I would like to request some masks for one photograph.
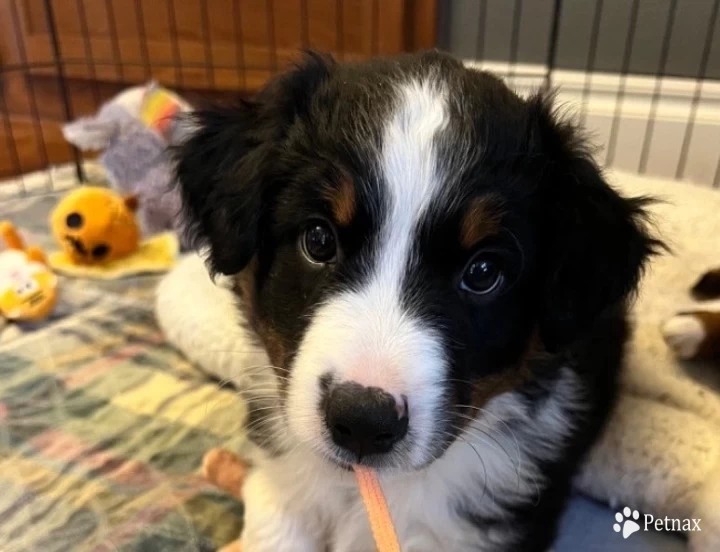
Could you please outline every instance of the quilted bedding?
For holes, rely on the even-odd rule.
[[[179,551],[212,550],[238,536],[242,521],[242,505],[204,481],[197,473],[204,452],[213,446],[242,447],[244,407],[232,389],[222,388],[202,375],[165,342],[153,318],[152,299],[157,277],[140,277],[110,282],[61,280],[61,303],[51,319],[40,325],[5,330],[0,345],[0,549],[4,552],[92,550],[97,552],[118,550]],[[29,198],[0,200],[0,218],[10,219],[21,228],[28,242],[52,248],[46,227],[47,214],[58,198],[54,193]]]

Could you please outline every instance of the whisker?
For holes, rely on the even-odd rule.
[[[281,408],[281,405],[272,405],[270,406],[261,407],[257,408],[253,408],[251,409],[252,413],[254,413],[271,410],[275,411]]]
[[[278,401],[280,400],[281,396],[278,390],[272,389],[261,389],[257,393],[250,390],[240,390],[236,395],[240,396],[244,400],[248,402],[257,402],[273,400]]]
[[[460,434],[464,434],[471,437],[475,437],[487,444],[494,450],[497,452],[502,452],[510,460],[513,465],[517,465],[517,460],[513,460],[512,456],[508,452],[497,440],[494,436],[478,428],[469,428],[467,427],[463,428],[452,424],[453,428],[460,432]]]
[[[479,439],[484,441],[483,437],[486,437],[496,444],[508,459],[516,472],[516,485],[519,490],[521,478],[520,472],[522,464],[522,458],[518,449],[517,455],[514,460],[505,447],[490,433],[476,426],[461,428],[453,426],[456,429],[468,435],[471,435]]]
[[[462,429],[466,432],[479,432],[490,439],[497,444],[512,462],[512,457],[504,446],[488,431],[483,428],[476,425],[472,425]],[[521,452],[516,438],[513,434],[513,437],[516,443],[516,459],[518,470],[521,464]],[[477,422],[477,420],[473,418],[461,414],[457,414],[462,418],[466,419],[472,422]]]
[[[482,465],[484,477],[483,482],[483,492],[481,499],[485,496],[487,489],[487,471],[485,463],[481,456],[479,452],[471,442],[463,438],[462,436],[458,435],[457,438],[469,446],[473,451]]]
[[[488,416],[492,417],[497,420],[500,424],[504,425],[507,431],[512,437],[515,442],[516,448],[519,457],[520,455],[520,446],[517,437],[512,429],[508,423],[492,412],[484,408],[478,407],[471,405],[458,405],[459,408],[468,408],[476,410],[481,413]]]

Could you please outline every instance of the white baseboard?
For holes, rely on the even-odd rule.
[[[558,105],[584,122],[598,148],[597,160],[627,171],[640,172],[642,154],[646,136],[651,134],[645,169],[646,174],[670,178],[678,176],[678,165],[699,82],[694,79],[632,75],[623,76],[616,74],[555,70],[552,77],[552,84],[558,91]],[[700,90],[684,169],[679,177],[707,186],[712,186],[720,159],[720,82],[707,80],[699,83]],[[538,89],[544,82],[545,67],[541,65],[510,65],[506,63],[467,61],[468,65],[485,69],[505,77],[509,84],[523,96]],[[607,151],[611,130],[618,106],[618,95],[622,91],[619,110],[616,144],[614,155]],[[648,122],[654,108],[653,124],[650,129]]]

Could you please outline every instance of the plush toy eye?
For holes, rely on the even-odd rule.
[[[499,260],[496,256],[486,253],[480,253],[473,258],[466,268],[461,281],[460,287],[464,290],[477,295],[486,295],[496,291],[501,288],[505,280],[504,274]]]
[[[23,295],[28,294],[37,290],[39,286],[33,279],[28,279],[19,284],[16,289],[16,295]]]
[[[92,256],[96,259],[100,259],[106,256],[109,252],[109,245],[101,244],[96,246],[92,250]]]
[[[80,228],[83,223],[83,217],[78,213],[73,212],[69,214],[66,218],[66,225],[70,228]]]
[[[313,221],[307,228],[301,238],[301,248],[303,253],[307,259],[314,263],[321,264],[326,264],[332,262],[336,259],[337,251],[337,246],[335,234],[333,230],[329,224],[323,221]]]

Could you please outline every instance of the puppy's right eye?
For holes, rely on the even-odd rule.
[[[476,295],[487,295],[499,290],[503,285],[505,278],[499,259],[486,253],[480,253],[474,257],[465,269],[460,285],[461,289]]]
[[[337,254],[337,242],[334,231],[330,225],[324,221],[312,221],[301,237],[301,249],[306,258],[311,262],[317,264],[325,264],[335,262]]]

